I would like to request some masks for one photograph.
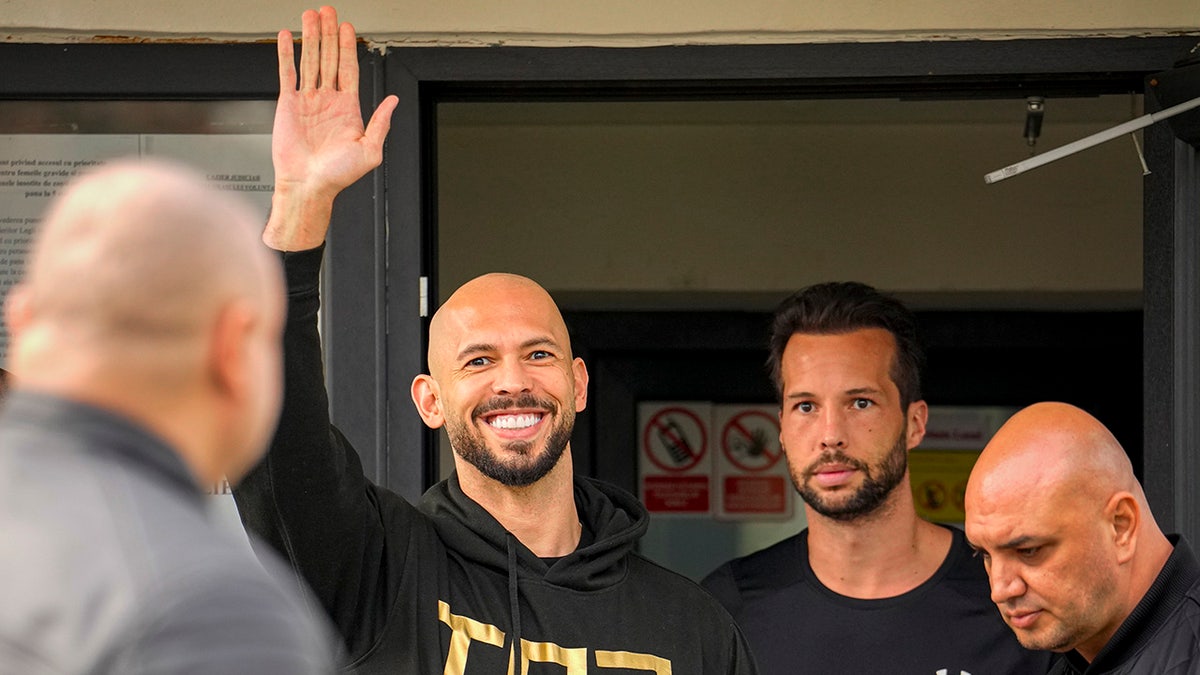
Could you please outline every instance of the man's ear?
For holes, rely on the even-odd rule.
[[[18,337],[28,325],[32,319],[32,310],[29,295],[29,290],[26,285],[22,284],[12,288],[7,295],[4,306],[4,320],[8,331],[13,338]]]
[[[419,374],[414,379],[411,386],[411,394],[415,407],[426,425],[433,429],[440,428],[446,422],[440,403],[440,391],[436,382],[429,374]]]
[[[1117,558],[1119,563],[1125,563],[1132,559],[1136,549],[1137,539],[1141,516],[1141,508],[1136,498],[1131,493],[1122,491],[1112,496],[1105,508],[1104,513],[1106,526],[1111,527],[1115,547],[1117,551]]]
[[[926,428],[928,416],[928,406],[923,400],[910,403],[906,412],[907,418],[907,435],[906,442],[908,451],[919,445],[923,439],[926,432]]]
[[[574,378],[575,396],[575,410],[577,413],[583,411],[586,407],[588,391],[587,393],[589,377],[584,361],[580,358],[575,358],[572,365]]]
[[[207,369],[212,383],[216,390],[236,402],[244,401],[249,394],[250,388],[249,356],[250,344],[259,316],[246,301],[235,301],[225,306],[218,314],[211,331],[211,338]]]

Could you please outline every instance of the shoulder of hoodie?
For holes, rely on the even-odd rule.
[[[628,557],[630,566],[625,582],[646,588],[645,597],[657,605],[672,604],[685,606],[690,612],[705,611],[714,619],[732,624],[733,619],[723,605],[697,582],[679,573],[664,567],[636,553],[630,553]]]

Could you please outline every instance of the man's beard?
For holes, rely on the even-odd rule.
[[[851,458],[840,451],[823,453],[821,457],[799,474],[794,468],[791,472],[793,482],[799,495],[815,512],[832,519],[847,522],[869,515],[876,511],[903,479],[907,470],[907,431],[906,424],[892,448],[879,464],[872,466],[860,460]],[[864,480],[855,493],[835,503],[825,497],[812,487],[809,482],[822,465],[841,464],[862,471]]]
[[[466,461],[476,467],[482,474],[506,486],[521,487],[530,485],[541,479],[557,465],[569,442],[572,431],[574,418],[573,410],[564,409],[562,416],[558,417],[559,408],[552,400],[539,399],[526,392],[518,397],[494,397],[476,407],[471,414],[471,423],[465,423],[460,418],[447,419],[447,431],[453,450]],[[546,439],[545,446],[540,455],[532,456],[537,450],[528,441],[511,441],[504,444],[505,451],[516,456],[506,462],[489,448],[486,441],[475,425],[482,415],[509,408],[536,409],[557,421]]]

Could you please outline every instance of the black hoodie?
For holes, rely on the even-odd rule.
[[[316,315],[319,304],[318,283],[322,249],[284,255],[289,287],[289,311],[285,339],[285,401],[279,429],[266,459],[234,490],[244,523],[285,556],[314,591],[344,637],[357,673],[502,675],[510,672],[510,659],[529,664],[514,671],[531,675],[635,674],[716,675],[756,673],[744,640],[727,612],[693,582],[640,557],[633,549],[647,527],[647,514],[634,497],[616,487],[577,477],[574,492],[585,536],[576,551],[553,562],[539,559],[461,490],[454,476],[427,491],[417,509],[397,495],[366,481],[358,456],[343,435],[329,423]]]

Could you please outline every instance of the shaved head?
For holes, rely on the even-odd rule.
[[[19,388],[24,386],[117,409],[176,441],[182,451],[205,457],[209,464],[199,473],[238,474],[262,451],[278,413],[279,365],[284,293],[280,263],[261,242],[262,220],[247,204],[208,185],[200,174],[164,161],[116,161],[76,179],[47,212],[34,241],[21,284],[10,293],[4,309],[13,337],[8,365]]]
[[[451,361],[456,355],[451,345],[461,346],[462,333],[474,322],[494,316],[499,319],[502,311],[521,310],[535,313],[543,317],[547,335],[563,341],[569,349],[569,340],[565,324],[556,304],[547,291],[534,281],[526,277],[508,273],[490,273],[472,279],[455,291],[437,311],[431,319],[428,358],[431,371],[435,372]]]
[[[1074,406],[1062,403],[1047,402],[1033,405],[1017,413],[998,431],[979,458],[968,484],[968,496],[980,501],[997,494],[1021,494],[1037,499],[1053,495],[1091,495],[1094,501],[1121,490],[1136,494],[1145,508],[1145,497],[1135,477],[1128,455],[1108,429],[1090,414]]]
[[[1105,426],[1085,411],[1064,403],[1038,403],[1017,413],[999,430],[981,454],[970,475],[965,497],[967,538],[983,554],[992,587],[992,599],[1021,642],[1028,648],[1058,651],[1076,650],[1090,662],[1148,590],[1172,549],[1155,522],[1125,451]]]

